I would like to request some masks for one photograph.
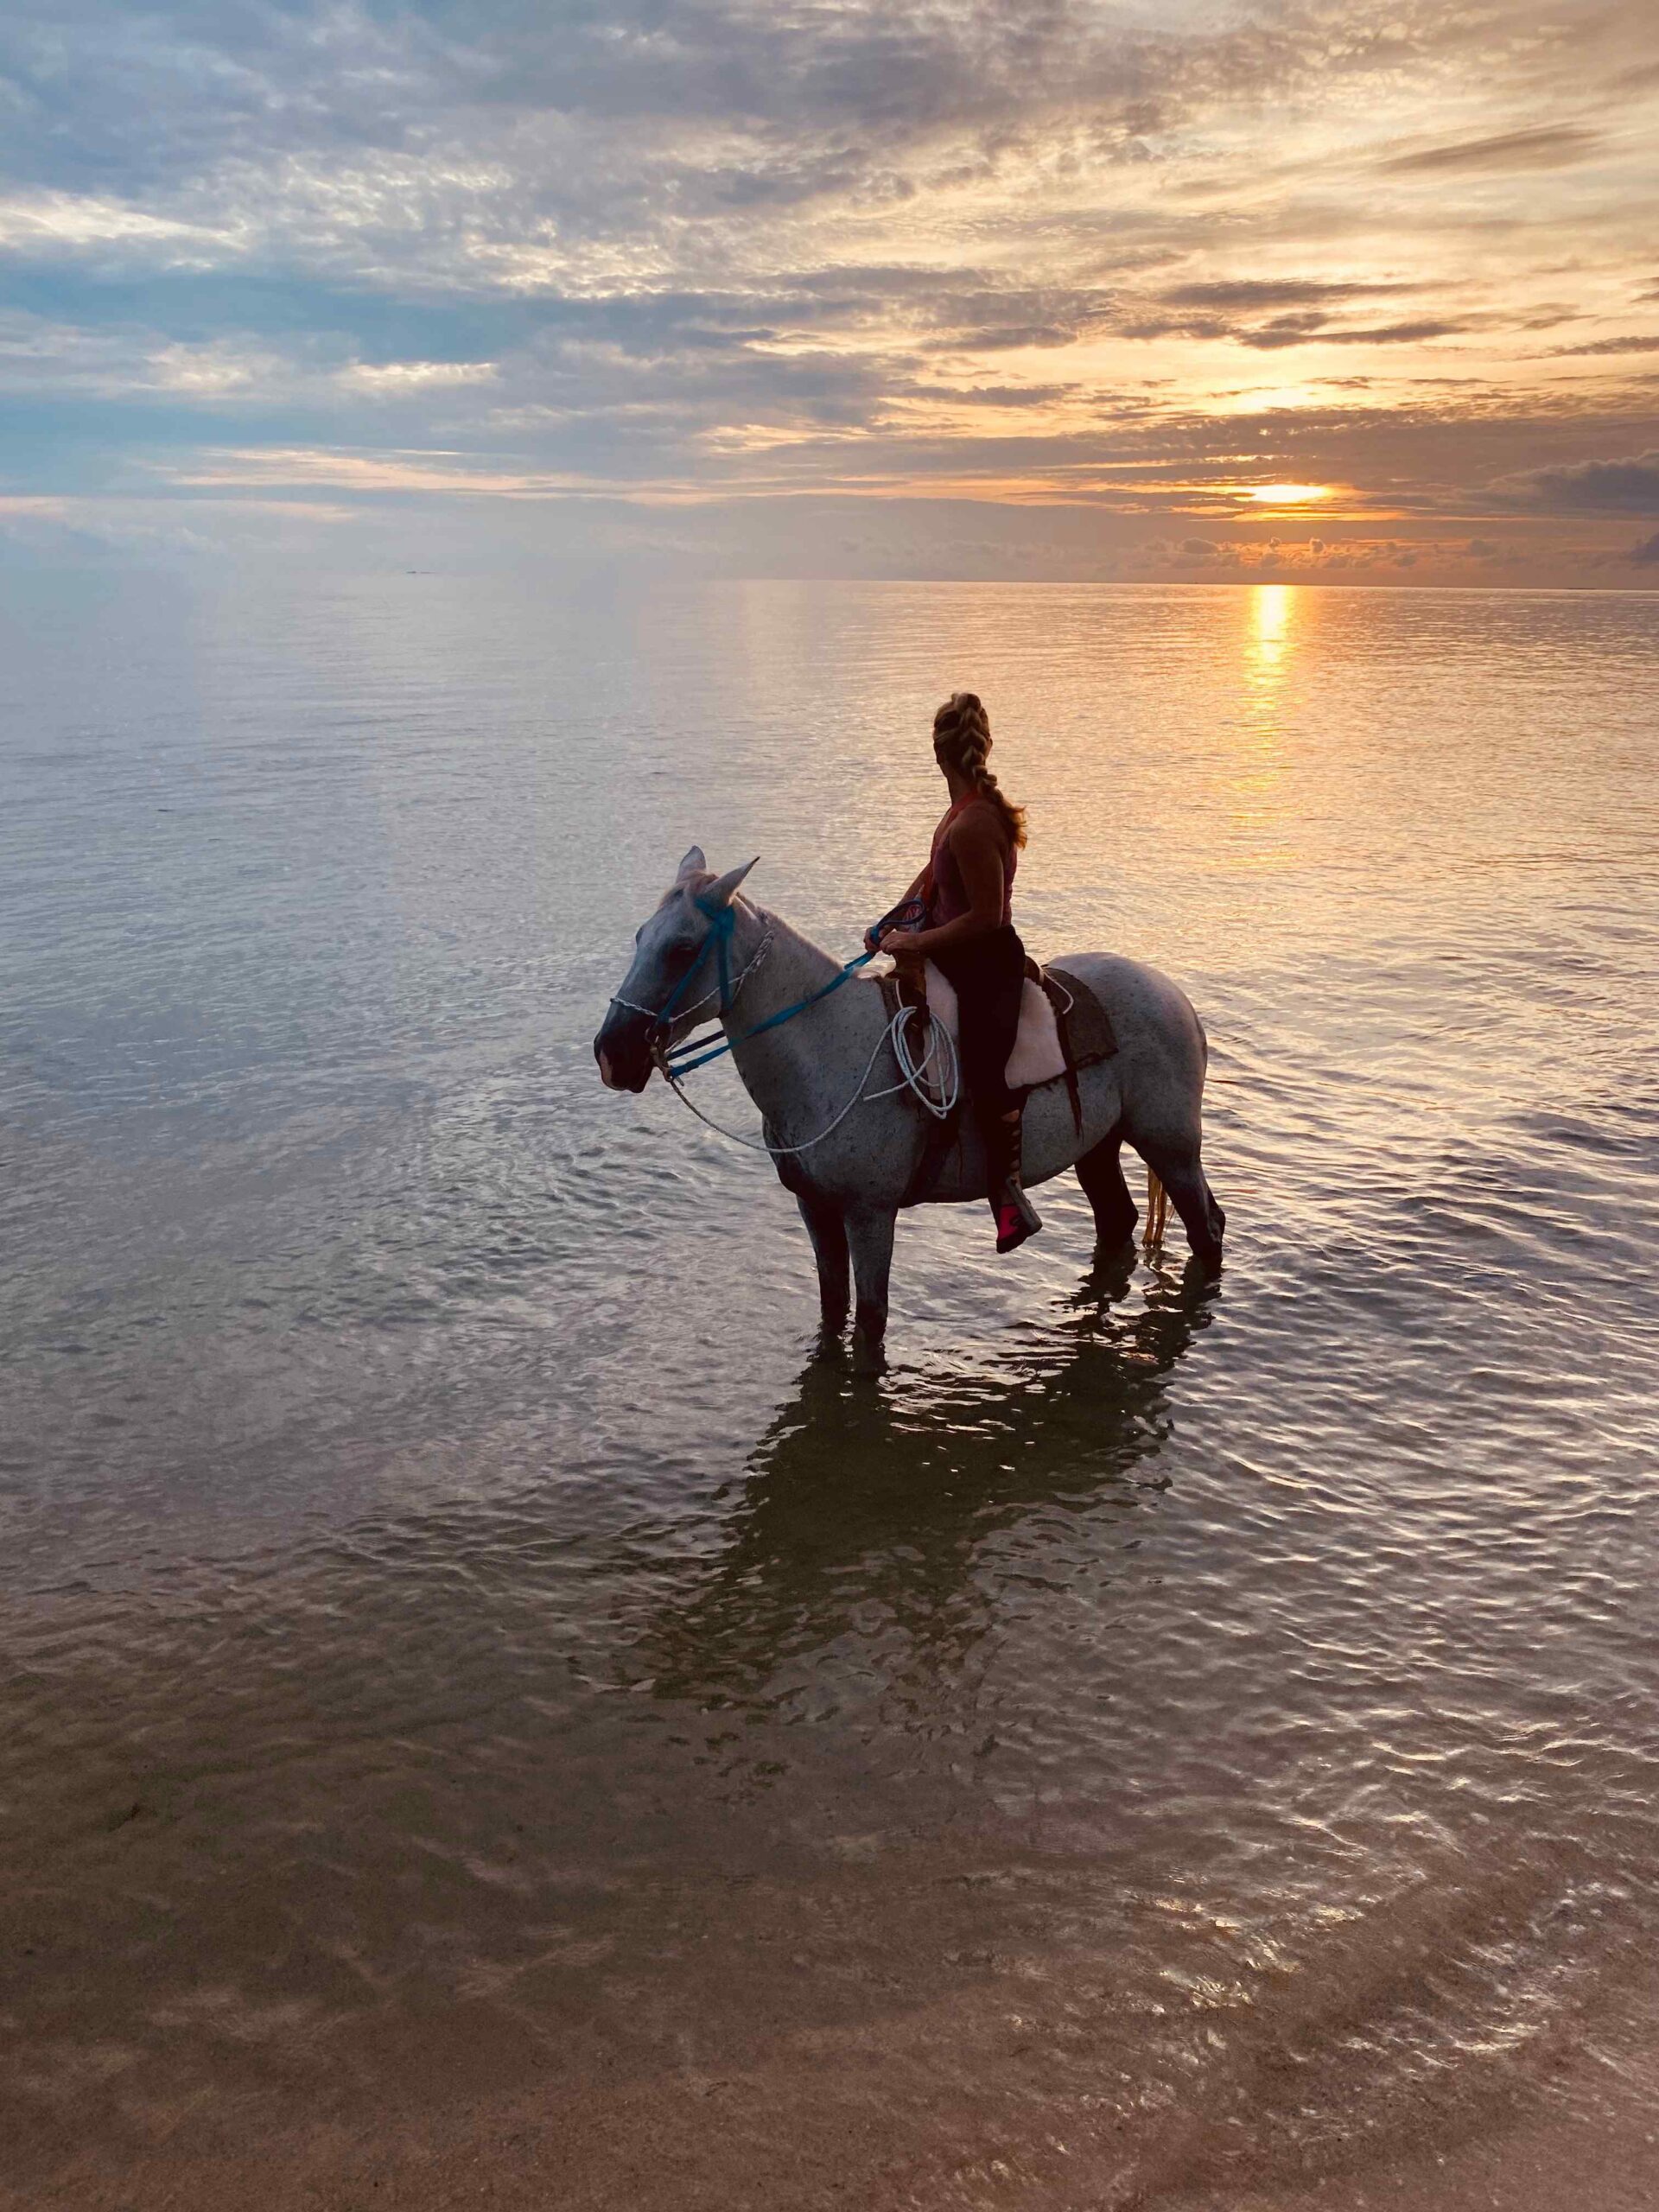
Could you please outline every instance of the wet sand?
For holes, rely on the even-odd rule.
[[[1659,2044],[1650,2009],[1609,2049],[1605,2016],[1596,2051],[1554,2037],[1484,2102],[1459,2084],[1385,2115],[1355,2089],[1351,2137],[1306,2023],[1285,2022],[1285,2042],[1232,2084],[1240,2109],[1187,2112],[1134,2117],[1115,2110],[1110,2082],[1057,2107],[1049,2046],[1036,2019],[1009,2013],[1005,1989],[836,2026],[802,2027],[799,1984],[780,1982],[740,2042],[677,2024],[688,2056],[652,2070],[633,2055],[596,2051],[579,2016],[564,2039],[544,2017],[532,2037],[462,2004],[434,2018],[387,2023],[321,2075],[302,2000],[235,2020],[232,1994],[220,1993],[221,2024],[257,2056],[173,2100],[122,2096],[116,2056],[18,2158],[15,2135],[0,2205],[94,2212],[216,2212],[227,2204],[258,2204],[264,2212],[358,2212],[360,2207],[594,2208],[594,2212],[838,2212],[838,2209],[1053,2208],[1053,2212],[1645,2212],[1659,2197]],[[1297,2107],[1309,2094],[1324,2100],[1322,2139],[1309,2144]],[[770,1932],[782,1944],[800,1924],[793,1912]],[[370,2094],[351,2077],[367,2063],[376,2077]],[[1073,2047],[1067,2063],[1086,2071],[1086,2047]]]
[[[1242,1989],[1225,1976],[1233,1933],[1211,1927],[1202,1945],[1215,1970],[1154,1999],[1081,1928],[1099,1877],[1093,1861],[849,1834],[785,1870],[718,1869],[715,1838],[682,1877],[620,1867],[611,1882],[524,1859],[418,1871],[386,1862],[353,1905],[351,1939],[226,1852],[214,1896],[183,1921],[161,1908],[175,1838],[164,1813],[115,1815],[54,1916],[48,1869],[3,1914],[15,2066],[3,2088],[4,2206],[198,2212],[231,2203],[349,2212],[362,2205],[657,2208],[1038,2207],[1302,2212],[1329,2207],[1632,2212],[1654,2202],[1659,2025],[1645,1961],[1610,1940],[1584,1965],[1583,1991],[1520,2033],[1512,2022],[1482,2043],[1476,1962],[1505,1953],[1521,1974],[1538,1885],[1496,1871],[1421,1891],[1332,1931],[1316,1955]],[[1141,2068],[1145,2034],[1166,2034],[1182,1999],[1184,2068],[1154,2084]],[[457,1890],[468,1892],[464,1934],[452,1918]],[[1143,1910],[1166,1916],[1178,1902],[1148,1896]]]
[[[164,2149],[117,2162],[89,2154],[53,2184],[0,2195],[0,2203],[116,2212],[137,2203],[188,2212],[256,2203],[274,2212],[348,2212],[380,2205],[424,2212],[473,2203],[538,2212],[550,2206],[636,2211],[841,2212],[841,2208],[1055,2207],[1055,2212],[1646,2212],[1659,2197],[1659,2164],[1649,2097],[1631,2093],[1624,2107],[1579,2123],[1508,2126],[1449,2151],[1343,2164],[1325,2180],[1168,2190],[1098,2151],[1033,2152],[998,2134],[973,2107],[935,2108],[912,2130],[873,2127],[856,2100],[835,2096],[804,2062],[788,2082],[773,2080],[481,2104],[442,2120],[389,2109],[361,2129],[299,2121],[270,2139],[232,2148]]]

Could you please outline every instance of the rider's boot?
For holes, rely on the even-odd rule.
[[[991,1153],[989,1200],[996,1226],[996,1249],[999,1254],[1010,1253],[1043,1227],[1040,1218],[1022,1185],[1020,1170],[1020,1116],[1017,1109],[987,1132]]]

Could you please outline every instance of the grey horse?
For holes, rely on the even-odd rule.
[[[766,1147],[798,1205],[817,1255],[823,1330],[839,1334],[855,1292],[855,1350],[878,1357],[886,1331],[896,1213],[907,1204],[928,1137],[928,1117],[898,1082],[881,993],[869,982],[854,978],[792,1017],[760,1029],[772,1018],[834,983],[842,965],[783,921],[737,893],[753,861],[715,877],[695,845],[682,861],[676,880],[636,935],[636,954],[594,1044],[601,1077],[610,1088],[639,1093],[657,1064],[657,1051],[718,1012],[742,1082],[762,1116]],[[1119,1046],[1116,1055],[1079,1072],[1080,1133],[1063,1082],[1029,1093],[1021,1130],[1024,1181],[1033,1186],[1074,1166],[1092,1207],[1101,1247],[1114,1249],[1128,1239],[1138,1217],[1122,1174],[1119,1149],[1126,1139],[1163,1182],[1199,1262],[1219,1267],[1225,1217],[1201,1171],[1201,1112],[1207,1052],[1205,1032],[1185,995],[1157,970],[1124,958],[1093,952],[1065,958],[1108,1010]],[[924,1199],[954,1204],[987,1197],[987,1165],[968,1116]],[[712,955],[723,935],[724,974]]]

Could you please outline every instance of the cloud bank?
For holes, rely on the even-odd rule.
[[[1172,0],[1157,10],[1083,0],[498,0],[388,7],[246,0],[14,0],[0,25],[0,500],[67,500],[88,529],[175,503],[181,543],[229,542],[238,501],[290,502],[299,528],[378,560],[401,530],[478,553],[505,506],[542,512],[550,540],[635,553],[643,540],[737,568],[777,562],[781,524],[862,504],[861,526],[783,556],[874,574],[929,553],[925,506],[965,501],[1010,574],[1207,574],[1223,544],[1232,566],[1282,566],[1290,529],[1320,573],[1371,573],[1363,548],[1403,544],[1421,575],[1489,574],[1488,537],[1517,575],[1601,582],[1615,517],[1648,513],[1659,429],[1654,130],[1659,121],[1659,25],[1610,0],[1515,0],[1481,12],[1454,0]],[[1277,481],[1321,487],[1318,514],[1262,518],[1250,494]]]

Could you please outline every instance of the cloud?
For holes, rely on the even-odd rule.
[[[1288,312],[1258,324],[1241,323],[1218,315],[1152,315],[1138,317],[1118,325],[1120,335],[1135,340],[1156,340],[1173,336],[1201,340],[1226,340],[1257,351],[1278,351],[1310,345],[1408,345],[1424,343],[1471,328],[1467,322],[1430,317],[1376,325],[1346,326],[1333,323],[1320,311]]]
[[[918,387],[918,396],[956,405],[1021,409],[1046,408],[1076,394],[1081,387],[1070,384],[1013,385],[1002,385],[974,386],[939,384]]]
[[[1544,512],[1560,514],[1659,513],[1659,448],[1630,457],[1545,466],[1516,473],[1498,481],[1491,488],[1505,503]]]
[[[1630,563],[1637,565],[1659,567],[1659,531],[1640,542],[1629,551],[1625,557]]]
[[[1417,288],[1408,284],[1389,281],[1369,283],[1308,279],[1236,279],[1191,283],[1165,289],[1156,296],[1163,304],[1178,307],[1246,310],[1317,305]]]
[[[1306,344],[1359,344],[1402,345],[1424,342],[1464,331],[1471,326],[1455,321],[1428,318],[1369,327],[1330,328],[1316,324],[1311,327],[1290,319],[1237,334],[1243,344],[1262,351]]]
[[[1158,11],[1104,9],[1095,0],[836,0],[832,7],[745,0],[503,0],[486,9],[442,0],[13,0],[0,14],[0,256],[10,306],[0,323],[0,480],[41,492],[117,477],[222,499],[227,485],[328,484],[342,503],[521,514],[535,501],[731,502],[751,511],[804,494],[1041,505],[1088,518],[1185,516],[1206,531],[1264,476],[1357,486],[1355,510],[1482,521],[1491,481],[1656,443],[1653,407],[1634,377],[1567,377],[1518,338],[1559,316],[1563,269],[1574,269],[1580,330],[1607,330],[1654,274],[1649,162],[1634,105],[1649,50],[1606,0],[1507,0],[1500,11],[1427,0],[1175,0]],[[1589,131],[1622,81],[1630,126]],[[1065,563],[1093,558],[1082,523]]]
[[[1612,337],[1573,346],[1553,349],[1553,358],[1565,358],[1630,355],[1659,351],[1659,334],[1625,337]]]
[[[334,446],[308,450],[265,446],[245,450],[207,448],[193,465],[170,473],[171,480],[188,489],[323,487],[354,493],[447,494],[517,498],[542,498],[604,488],[590,474],[483,467],[447,453],[356,453]]]
[[[1105,288],[1033,288],[1027,285],[964,287],[958,283],[922,289],[908,287],[897,302],[887,302],[887,312],[926,334],[925,341],[933,351],[1001,351],[1063,346],[1108,326],[1116,305],[1116,293]]]
[[[1382,172],[1395,174],[1438,174],[1453,172],[1550,169],[1589,158],[1601,143],[1599,135],[1581,126],[1565,124],[1540,126],[1433,147],[1382,160],[1376,164]]]
[[[418,391],[474,385],[491,382],[499,377],[498,365],[492,361],[440,362],[420,360],[372,364],[355,363],[339,372],[340,382],[345,386],[383,397],[404,397]]]
[[[1264,572],[1281,581],[1363,580],[1395,576],[1426,566],[1450,563],[1455,573],[1467,574],[1459,565],[1466,549],[1456,545],[1353,536],[1335,543],[1316,536],[1303,542],[1275,536],[1268,539],[1185,537],[1178,540],[1152,538],[1140,548],[1141,565],[1160,572],[1220,572],[1224,575],[1261,577]]]
[[[233,226],[206,225],[150,213],[110,198],[60,191],[21,194],[0,200],[0,249],[46,259],[89,251],[118,250],[175,266],[198,266],[240,253],[245,245]]]

